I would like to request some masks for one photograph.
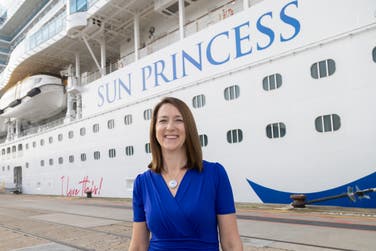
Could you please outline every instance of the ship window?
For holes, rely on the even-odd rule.
[[[58,159],[58,163],[61,164],[63,164],[63,157],[59,157]]]
[[[130,156],[134,154],[134,150],[133,146],[127,146],[125,149],[125,154],[128,156]]]
[[[335,61],[331,59],[327,59],[313,64],[311,67],[311,74],[312,78],[317,79],[326,77],[331,75],[334,74],[335,70],[336,70]]]
[[[116,156],[116,150],[114,149],[109,149],[109,157],[111,158],[115,158]]]
[[[194,108],[200,108],[204,106],[205,106],[206,102],[205,97],[202,93],[201,95],[196,95],[198,96],[193,97],[192,104]]]
[[[59,31],[59,27],[57,26],[55,21],[52,22],[48,24],[44,27],[48,27],[49,33],[51,37],[52,35],[57,33]],[[59,22],[59,19],[56,20]]]
[[[146,143],[145,146],[145,152],[147,153],[151,153],[151,147],[150,143]]]
[[[58,134],[58,141],[62,141],[63,139],[63,134]]]
[[[8,164],[7,169],[9,172],[10,170],[10,166]]]
[[[95,133],[99,132],[99,124],[97,123],[93,125],[93,132]]]
[[[42,166],[43,167],[45,163],[44,164],[44,160],[41,160],[40,162],[40,166]]]
[[[281,74],[277,73],[275,74],[274,74],[267,76],[263,78],[263,89],[266,91],[268,91],[276,89],[280,87],[281,87],[282,83],[282,78]]]
[[[235,85],[225,88],[224,92],[224,96],[225,100],[228,100],[226,101],[237,99],[240,95],[240,87],[238,85]]]
[[[53,143],[53,137],[49,137],[49,142],[50,144]]]
[[[152,109],[147,109],[146,111],[145,109],[143,116],[144,116],[144,120],[150,120],[152,116]]]
[[[44,27],[43,27],[41,32],[42,34],[42,40],[44,41],[48,39],[48,34],[49,36],[48,32],[48,28],[50,28],[46,26]]]
[[[44,143],[44,139],[41,139],[40,141],[40,145],[43,146],[45,142]]]
[[[83,153],[81,155],[81,161],[86,161],[86,155],[87,154]]]
[[[238,143],[242,141],[243,137],[243,135],[242,130],[238,129],[232,129],[234,130],[229,130],[227,133],[227,141],[230,143]]]
[[[83,12],[87,11],[87,0],[70,0],[70,14],[72,14],[78,12]]]
[[[70,163],[73,163],[74,161],[74,155],[70,155],[68,158]]]
[[[18,144],[18,151],[22,151],[23,149],[22,148],[22,144]]]
[[[7,147],[7,154],[10,154],[11,152],[11,148],[9,147]]]
[[[73,138],[74,134],[74,132],[73,131],[69,131],[68,133],[68,137],[69,139]]]
[[[2,151],[2,155],[5,155],[5,149],[3,147]]]
[[[100,158],[100,152],[99,151],[95,151],[94,154],[94,158],[95,160],[99,160]]]
[[[5,166],[3,166],[2,169],[2,171],[5,171]]]
[[[80,129],[80,135],[83,136],[86,134],[86,129],[87,128],[83,127],[81,128]]]
[[[13,153],[16,152],[16,146],[12,146],[12,151]]]
[[[29,168],[29,162],[26,162],[25,165],[26,168]]]
[[[376,64],[376,46],[372,51],[372,54],[373,60]]]
[[[49,165],[53,165],[53,159],[49,159]]]
[[[115,123],[114,119],[108,120],[108,123],[107,124],[109,129],[113,129],[115,125]]]
[[[29,148],[29,143],[26,143],[25,145],[25,149],[28,150]]]
[[[284,137],[286,133],[286,127],[284,123],[278,122],[279,123],[275,123],[267,125],[266,130],[266,134],[268,138],[277,138]]]
[[[35,141],[33,142],[32,143],[33,148],[37,147],[36,146],[36,142]]]
[[[208,144],[208,139],[207,135],[203,134],[201,134],[200,136],[199,134],[200,143],[202,147],[206,147]]]
[[[339,115],[335,114],[329,114],[331,115],[326,115],[320,116],[315,119],[315,127],[318,132],[328,132],[335,131],[339,129],[341,125],[341,123]]]
[[[126,115],[125,114],[124,121],[125,125],[128,125],[132,124],[132,115],[130,114]]]

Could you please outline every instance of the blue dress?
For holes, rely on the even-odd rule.
[[[166,250],[182,251],[185,250],[219,251],[219,246],[217,224],[217,215],[235,213],[235,209],[233,195],[229,179],[223,166],[218,163],[211,163],[203,160],[203,171],[199,172],[196,170],[187,170],[179,186],[175,198],[171,193],[162,176],[150,170],[138,175],[134,183],[133,200],[134,222],[146,222],[147,226],[151,233],[151,237],[149,251]]]

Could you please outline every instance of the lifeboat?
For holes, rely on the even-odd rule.
[[[26,78],[15,85],[6,91],[0,100],[0,118],[14,118],[34,122],[49,118],[63,111],[66,107],[66,96],[65,87],[61,79],[55,76],[43,75],[35,75]]]

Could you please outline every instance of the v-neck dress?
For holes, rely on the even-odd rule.
[[[179,186],[175,198],[171,193],[162,176],[150,170],[138,175],[134,183],[133,198],[134,222],[146,222],[148,228],[151,233],[151,238],[149,247],[149,251],[165,250],[177,250],[182,251],[186,250],[219,251],[219,246],[217,224],[217,215],[235,213],[235,208],[232,190],[227,174],[222,164],[203,161],[203,170],[200,172],[191,169],[186,172]]]

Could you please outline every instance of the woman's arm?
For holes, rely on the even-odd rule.
[[[217,215],[218,221],[219,230],[221,246],[223,250],[224,251],[242,251],[243,247],[238,230],[236,219],[236,215],[234,214],[224,214],[222,215]]]
[[[129,251],[147,251],[149,246],[149,244],[150,234],[145,222],[134,222],[133,225],[132,236],[129,248]]]

